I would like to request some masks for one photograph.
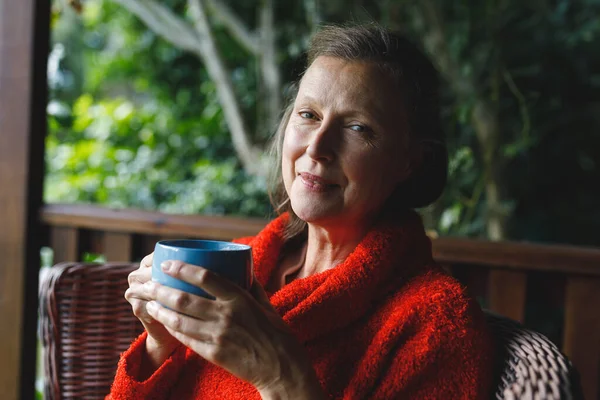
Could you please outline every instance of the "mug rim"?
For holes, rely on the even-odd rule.
[[[250,250],[251,246],[243,244],[232,242],[216,240],[194,239],[168,239],[159,241],[155,244],[170,249],[185,249],[186,251],[203,252],[211,252],[232,251],[237,252]],[[229,246],[233,246],[236,248],[220,249],[211,249],[191,247],[179,246],[172,244],[170,244],[174,242],[203,242],[216,243],[225,245]]]

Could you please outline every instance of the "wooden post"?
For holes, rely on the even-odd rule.
[[[598,381],[600,377],[600,277],[574,276],[568,278],[565,302],[565,325],[563,347],[565,354],[569,357],[580,374],[585,399],[600,399],[600,386]]]
[[[117,261],[131,261],[132,257],[131,253],[132,249],[132,234],[115,232],[107,232],[104,236],[104,250],[103,252],[106,257],[106,260],[110,262]]]
[[[489,281],[488,285],[490,308],[493,311],[517,321],[523,323],[525,314],[526,288],[527,277],[524,272],[516,271],[494,269],[489,272]]]
[[[51,227],[51,246],[54,251],[54,264],[67,261],[71,262],[80,261],[80,258],[78,252],[79,233],[77,228],[71,227]]]
[[[0,1],[0,224],[0,322],[0,397],[5,400],[33,400],[35,393],[35,373],[38,273],[40,266],[39,250],[46,236],[41,227],[38,216],[42,203],[44,152],[44,143],[46,128],[46,62],[48,54],[50,2],[45,0]]]

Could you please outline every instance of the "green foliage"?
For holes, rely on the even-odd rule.
[[[101,254],[91,253],[85,252],[82,257],[82,262],[93,263],[104,263],[106,262],[106,258],[105,256]]]
[[[497,147],[490,150],[499,156],[499,166],[502,170],[498,189],[506,199],[502,206],[509,217],[509,238],[550,242],[564,242],[599,245],[596,232],[600,222],[600,192],[597,188],[600,181],[600,120],[597,116],[600,97],[600,4],[596,2],[578,2],[569,0],[537,2],[464,0],[430,2],[438,5],[450,54],[459,63],[462,80],[473,77],[477,93],[497,109],[501,137]],[[440,215],[438,229],[445,234],[484,236],[487,217],[485,213],[485,182],[488,177],[482,167],[485,150],[479,146],[471,119],[475,99],[458,95],[451,85],[458,82],[446,81],[443,104],[450,155],[450,172],[448,189],[433,211]],[[419,40],[427,40],[426,31],[431,28],[419,16],[418,9],[422,3],[396,3],[387,1],[388,13],[402,17],[392,22]]]
[[[85,11],[79,20],[66,8],[54,26],[54,51],[59,47],[79,49],[60,60],[60,66],[49,79],[58,82],[52,89],[49,107],[49,135],[47,141],[47,176],[45,184],[45,200],[49,202],[81,202],[100,203],[115,207],[133,207],[173,212],[247,215],[265,217],[270,211],[264,181],[245,174],[235,157],[213,84],[197,58],[174,48],[148,30],[135,18],[110,2],[86,1]],[[240,85],[248,109],[255,107],[253,88]],[[64,78],[75,74],[75,65],[80,65],[85,79],[77,81]],[[243,69],[238,80],[244,80],[247,69]]]
[[[214,86],[199,59],[168,44],[122,8],[107,0],[88,0],[81,16],[57,6],[53,23],[53,50],[50,60],[50,93],[47,159],[46,201],[93,202],[119,207],[136,207],[174,212],[266,216],[269,212],[265,183],[246,175],[235,157]],[[499,155],[503,173],[500,187],[506,200],[502,207],[510,216],[511,238],[597,244],[595,232],[600,222],[600,192],[596,189],[600,180],[600,146],[598,108],[600,97],[600,11],[597,3],[566,0],[547,2],[444,0],[436,3],[445,26],[444,37],[451,55],[458,63],[461,76],[475,82],[477,94],[493,104],[498,113],[501,141],[492,151]],[[486,175],[482,168],[483,150],[479,146],[471,121],[476,99],[457,95],[453,82],[447,81],[443,93],[443,112],[450,154],[449,185],[442,199],[430,209],[436,229],[445,234],[485,236]],[[380,0],[373,2],[334,0],[320,3],[320,18],[326,22],[375,20],[404,31],[419,43],[425,42],[428,25],[422,20],[422,2]],[[259,131],[261,93],[256,62],[214,19],[213,26],[221,52],[230,71],[251,132]],[[276,2],[276,30],[284,87],[298,78],[310,32],[304,2]],[[255,28],[257,1],[226,2],[249,27]],[[185,0],[162,2],[182,16],[186,14]],[[258,132],[255,141],[263,143],[269,132]]]

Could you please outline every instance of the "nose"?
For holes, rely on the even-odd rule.
[[[306,152],[312,159],[323,162],[331,162],[335,156],[336,127],[331,123],[325,123],[325,120],[316,131],[314,131],[307,148]]]

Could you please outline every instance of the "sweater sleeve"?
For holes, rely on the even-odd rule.
[[[411,398],[426,399],[489,399],[492,393],[493,363],[494,348],[492,336],[487,326],[482,312],[478,304],[464,293],[460,285],[449,278],[446,284],[442,284],[433,290],[422,291],[418,296],[413,297],[413,312],[396,334],[396,342],[388,360],[390,366],[384,369],[381,379],[374,389],[373,399]]]
[[[253,236],[249,236],[245,237],[242,237],[233,239],[232,242],[235,243],[247,245],[251,245],[249,244],[256,238]]]
[[[117,369],[114,381],[112,385],[110,394],[106,396],[105,400],[149,399],[156,400],[168,399],[172,388],[176,383],[186,360],[186,346],[180,346],[150,377],[143,381],[137,381],[142,361],[143,351],[145,351],[145,342],[148,332],[144,332],[133,342],[129,349],[122,354]]]

